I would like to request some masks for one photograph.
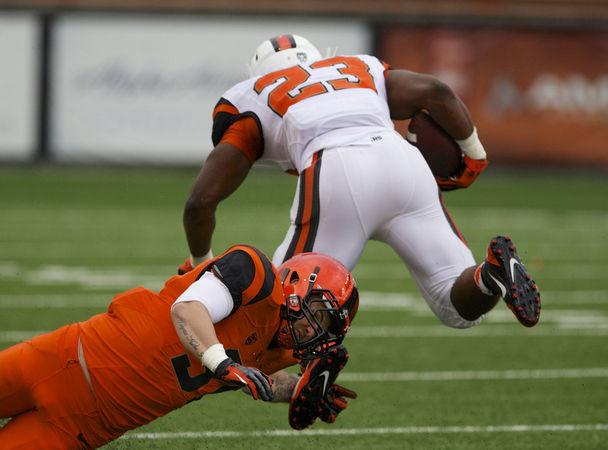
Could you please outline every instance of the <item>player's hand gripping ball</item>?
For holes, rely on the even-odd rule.
[[[416,146],[425,159],[431,170],[434,175],[439,178],[448,178],[458,174],[460,168],[463,155],[461,149],[455,140],[438,124],[427,113],[422,111],[417,111],[411,119],[407,132],[406,139],[412,144]]]

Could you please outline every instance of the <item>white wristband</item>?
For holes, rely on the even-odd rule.
[[[409,143],[413,144],[417,144],[417,134],[416,134],[412,132],[408,129],[407,131],[406,129],[406,139]]]
[[[193,268],[204,262],[209,260],[213,258],[212,250],[210,249],[205,255],[197,257],[191,255],[190,257],[190,261]]]
[[[220,342],[211,346],[203,353],[201,360],[202,364],[213,372],[214,372],[219,364],[223,361],[228,358],[223,346]]]
[[[475,126],[472,134],[467,138],[463,140],[455,140],[460,147],[464,154],[473,159],[477,160],[481,160],[486,159],[487,156],[483,146],[480,141]]]

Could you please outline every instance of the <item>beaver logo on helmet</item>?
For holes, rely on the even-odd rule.
[[[291,258],[280,265],[278,269],[285,294],[285,303],[282,308],[280,325],[278,335],[278,341],[281,346],[294,349],[294,357],[301,359],[315,358],[326,352],[331,346],[341,343],[349,329],[358,308],[359,296],[355,281],[348,269],[334,258],[318,253],[302,253]],[[302,318],[306,319],[314,331],[314,335],[303,342],[298,342],[293,326],[294,322]],[[324,328],[316,317],[321,310],[329,315],[329,325]]]

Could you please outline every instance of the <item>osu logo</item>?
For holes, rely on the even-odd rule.
[[[245,341],[245,345],[250,345],[254,343],[258,340],[257,333],[258,332],[253,332],[252,334],[247,337]]]

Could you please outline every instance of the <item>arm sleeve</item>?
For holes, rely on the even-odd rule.
[[[237,147],[247,158],[252,165],[263,153],[263,140],[262,127],[259,118],[254,112],[250,111],[242,113],[238,111],[236,107],[226,99],[222,98],[216,105],[213,114],[212,141],[215,147],[222,142],[228,142]]]
[[[212,270],[216,277],[226,286],[230,293],[234,303],[232,313],[241,307],[256,303],[271,295],[277,284],[280,288],[280,283],[276,283],[276,273],[269,259],[260,251],[253,247],[245,245],[237,245],[232,247],[223,255],[214,261],[212,265]]]
[[[182,302],[198,301],[203,304],[208,311],[214,324],[226,318],[231,312],[234,305],[232,297],[227,287],[211,272],[206,272],[197,280],[188,287],[177,299],[173,305]]]

